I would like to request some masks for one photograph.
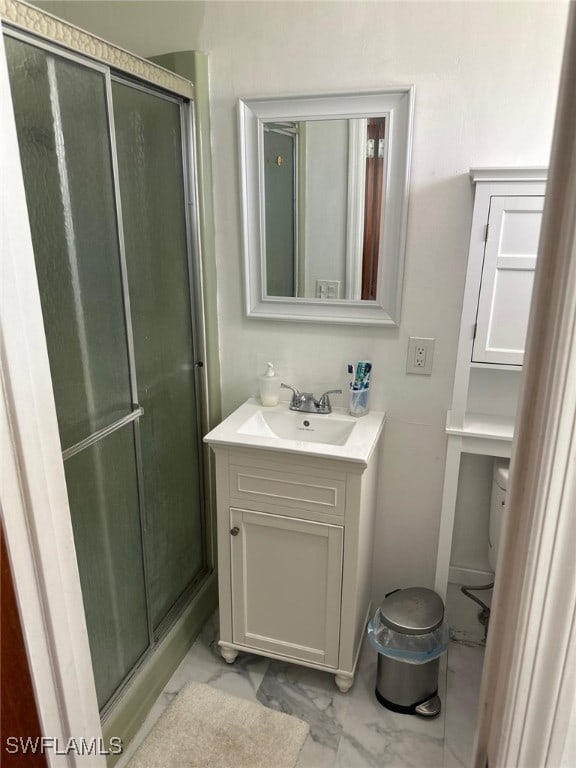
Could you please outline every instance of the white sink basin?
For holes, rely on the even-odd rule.
[[[342,446],[346,443],[357,423],[356,419],[339,417],[332,414],[327,416],[301,413],[288,410],[267,410],[262,409],[251,416],[237,431],[241,434],[248,435]]]
[[[263,407],[257,399],[249,399],[205,437],[204,441],[213,446],[229,446],[264,449],[332,458],[367,464],[381,433],[385,417],[384,413],[372,411],[360,418],[352,417],[344,409],[336,409],[329,415],[308,414],[290,411],[286,402],[274,407]]]

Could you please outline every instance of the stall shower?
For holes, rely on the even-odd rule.
[[[113,71],[109,67],[9,29],[5,36],[14,107],[78,566],[100,712],[108,712],[131,676],[150,656],[158,642],[192,598],[209,568],[202,465],[197,316],[198,291],[193,266],[194,226],[190,212],[190,102]]]

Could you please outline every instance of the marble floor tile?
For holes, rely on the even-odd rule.
[[[365,733],[357,737],[352,737],[347,734],[343,735],[334,768],[443,768],[442,744],[438,739],[415,735],[411,728],[404,730],[393,730],[374,728],[371,738],[367,738]]]
[[[310,732],[299,759],[298,768],[319,768],[333,766],[342,732],[342,728],[335,714],[334,702],[340,694],[334,682],[334,676],[328,673],[284,662],[273,661],[268,668],[257,694],[258,701],[266,706],[292,715],[308,723],[310,727]]]
[[[377,655],[366,639],[361,650],[354,687],[345,695],[336,688],[333,674],[248,654],[240,654],[231,666],[219,654],[217,617],[213,615],[163,691],[134,743],[130,747],[119,766],[123,768],[160,714],[188,681],[204,682],[235,695],[259,702],[268,707],[294,715],[310,724],[310,733],[301,751],[296,768],[454,768],[465,768],[469,763],[475,724],[475,711],[482,665],[483,647],[451,643],[448,655],[440,660],[439,693],[442,703],[442,715],[432,720],[394,713],[380,705],[375,696]]]
[[[446,671],[446,662],[442,660],[439,676],[439,693],[443,706],[441,714],[436,718],[429,720],[410,715],[395,713],[382,706],[374,695],[377,669],[377,654],[366,640],[361,653],[354,686],[349,693],[337,700],[334,709],[343,729],[343,733],[338,752],[336,765],[340,768],[354,768],[375,767],[406,768],[426,766],[433,768],[441,768],[443,757],[444,717],[444,698]]]
[[[446,606],[446,619],[451,629],[452,637],[457,640],[469,643],[485,644],[485,628],[478,619],[478,614],[481,609],[479,605],[461,592],[460,584],[448,583]],[[483,590],[472,593],[489,606],[491,605],[492,590]]]
[[[471,761],[477,715],[478,703],[484,656],[484,647],[480,645],[471,645],[451,641],[448,653],[447,693],[444,768],[468,768]]]
[[[190,681],[205,683],[238,697],[256,701],[256,695],[270,662],[267,658],[251,654],[239,654],[233,665],[226,663],[220,653],[218,645],[218,618],[216,613],[205,625],[196,641],[168,682],[164,690],[164,695],[174,698],[184,685]]]
[[[444,768],[467,768],[470,764],[473,746],[485,646],[485,627],[477,620],[480,607],[461,592],[460,585],[448,583],[446,610],[447,619],[451,627],[451,640],[448,653],[447,701],[444,759]],[[474,593],[489,606],[491,604],[492,590],[482,590]]]
[[[309,734],[302,748],[295,768],[334,768],[337,756],[337,752],[330,748],[318,742]]]
[[[334,712],[334,700],[339,694],[335,685],[333,676],[327,673],[284,662],[273,661],[268,668],[257,694],[257,699],[266,706],[295,716],[309,723],[311,735],[314,741],[336,751],[342,730]]]
[[[263,704],[298,717],[310,725],[310,735],[298,761],[298,768],[322,768],[327,765],[342,768],[367,768],[389,766],[393,768],[416,768],[426,764],[433,768],[441,768],[443,757],[444,715],[431,720],[395,713],[383,707],[374,696],[377,654],[366,641],[360,656],[355,683],[348,693],[342,694],[337,689],[332,675],[286,663],[271,662],[256,697]],[[440,674],[440,696],[444,697],[446,666],[443,662]]]

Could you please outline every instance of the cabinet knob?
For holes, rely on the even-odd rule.
[[[235,526],[230,531],[231,535],[233,536],[237,536],[239,533],[239,528]]]

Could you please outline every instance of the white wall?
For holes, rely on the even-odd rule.
[[[338,298],[344,298],[346,294],[345,269],[346,265],[349,140],[347,120],[330,120],[326,121],[308,121],[306,131],[306,196],[305,247],[306,287],[305,296],[316,298],[316,280],[335,280],[340,282],[340,292]]]
[[[46,2],[43,7],[145,56],[196,48],[210,53],[214,179],[223,405],[227,414],[255,390],[255,379],[266,359],[273,359],[287,382],[316,391],[345,383],[345,361],[367,357],[374,361],[373,408],[389,411],[381,458],[374,580],[375,598],[394,586],[433,585],[445,452],[444,422],[451,395],[472,208],[472,193],[467,173],[471,166],[547,165],[567,10],[566,3],[358,2],[189,3],[185,2]],[[413,155],[402,326],[395,330],[246,320],[240,290],[242,268],[235,103],[238,97],[351,91],[407,84],[416,85]],[[434,371],[431,377],[405,375],[406,346],[409,335],[436,337]]]
[[[491,569],[488,559],[488,545],[490,506],[492,489],[493,465],[493,458],[488,456],[463,453],[461,459],[453,537],[450,561],[451,573],[451,580],[462,584],[487,583],[491,581]]]

